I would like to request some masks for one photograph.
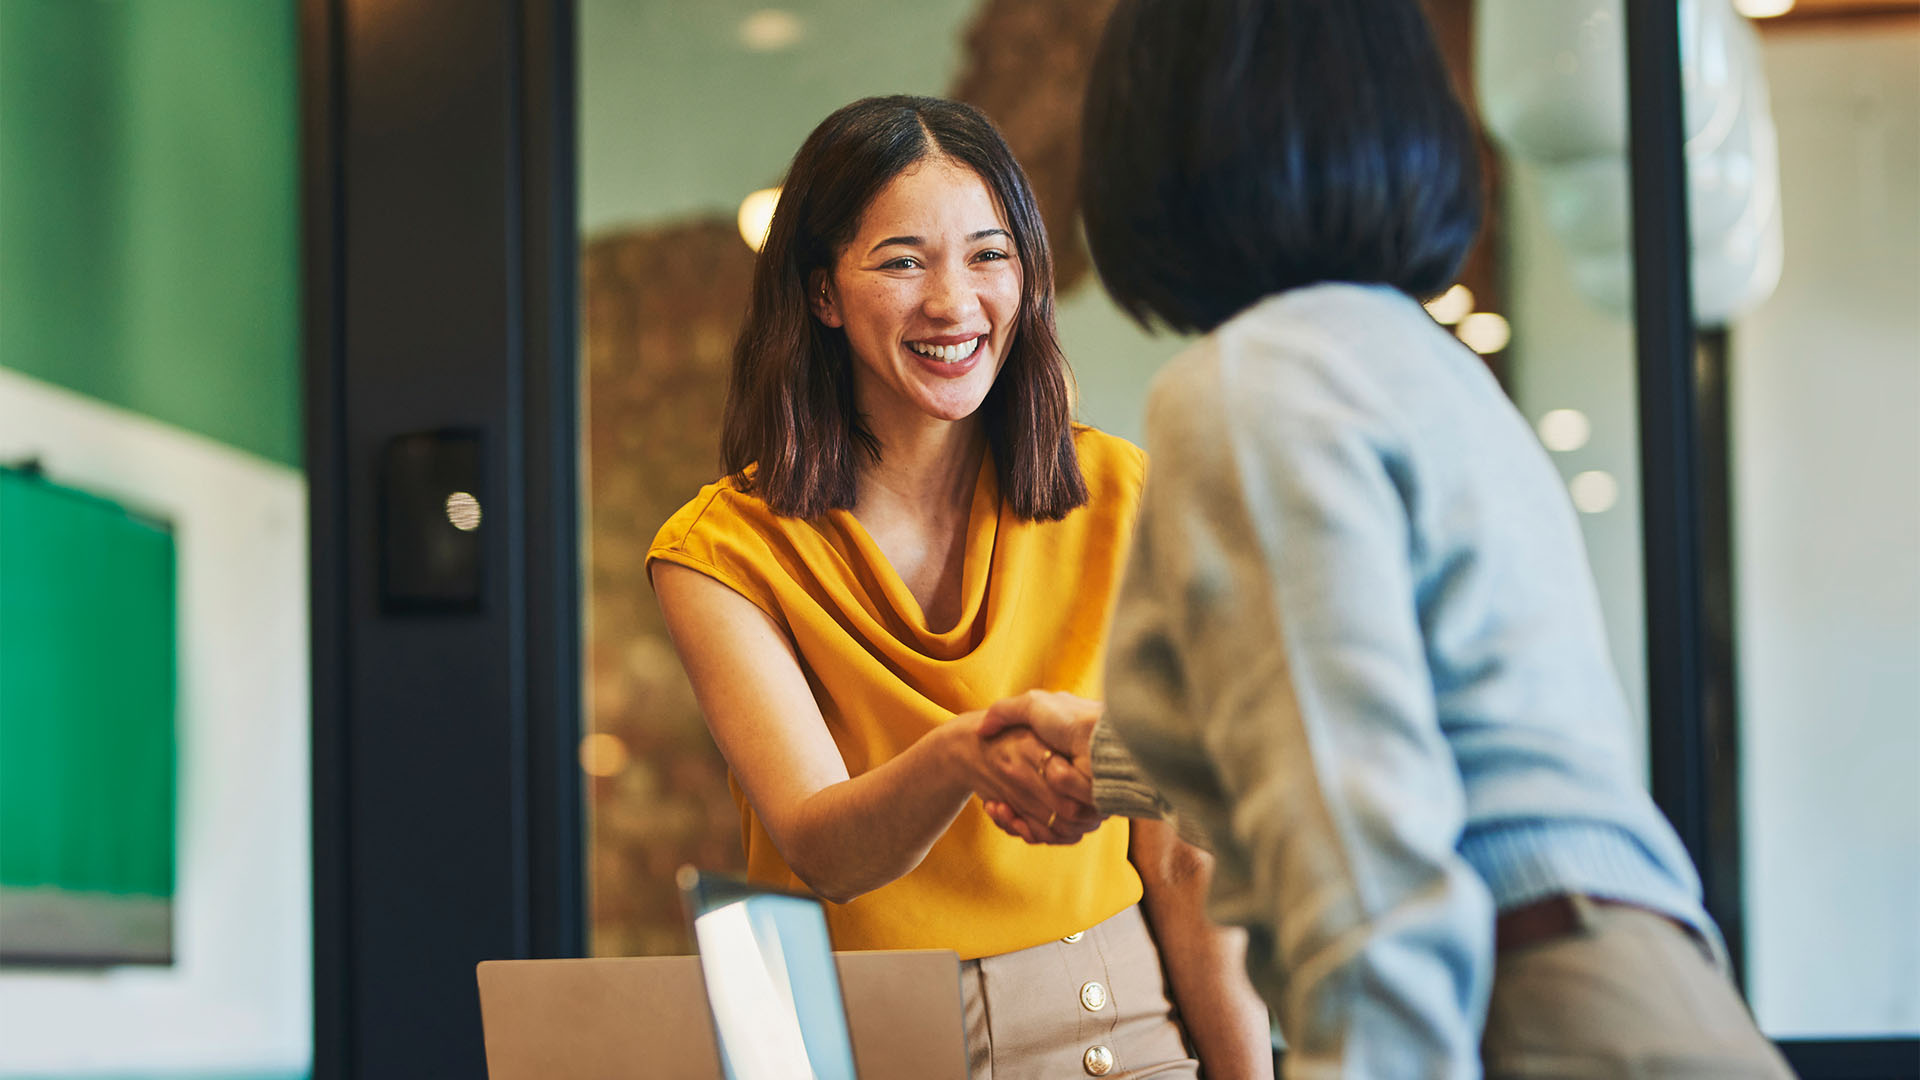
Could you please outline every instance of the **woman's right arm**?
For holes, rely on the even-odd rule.
[[[842,903],[896,880],[916,867],[974,794],[1009,803],[1036,820],[1075,817],[1073,804],[1049,791],[1037,768],[1047,750],[1028,732],[1012,731],[985,741],[978,735],[982,713],[965,713],[935,728],[891,760],[851,778],[785,633],[769,615],[724,584],[687,567],[661,562],[652,567],[653,581],[669,630],[716,742],[787,865],[820,897]]]

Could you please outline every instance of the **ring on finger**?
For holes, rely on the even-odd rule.
[[[1057,819],[1057,811],[1051,812],[1046,824],[1047,829],[1052,829]]]

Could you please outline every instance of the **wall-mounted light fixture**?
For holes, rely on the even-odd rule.
[[[582,770],[589,775],[602,778],[617,776],[626,769],[631,761],[631,753],[625,742],[615,735],[603,732],[596,732],[584,736],[579,746],[579,758]]]
[[[1475,296],[1465,285],[1455,284],[1443,293],[1424,304],[1426,309],[1437,322],[1450,326],[1456,324],[1474,310]]]
[[[781,51],[793,46],[805,36],[805,25],[801,18],[792,12],[779,9],[763,9],[749,14],[740,21],[737,30],[740,43],[750,51],[763,53]]]
[[[1541,416],[1536,426],[1537,433],[1542,443],[1547,449],[1557,452],[1568,452],[1579,449],[1587,444],[1591,435],[1591,425],[1587,416],[1579,410],[1564,408],[1551,410]]]
[[[780,188],[767,188],[752,192],[743,199],[738,212],[737,221],[742,238],[754,252],[760,251],[766,240],[780,193]]]
[[[1619,484],[1609,472],[1594,470],[1577,474],[1569,481],[1569,492],[1575,507],[1583,513],[1592,514],[1602,513],[1612,508],[1618,500]]]
[[[1472,312],[1461,319],[1456,329],[1456,336],[1472,350],[1482,355],[1488,355],[1499,352],[1507,347],[1511,338],[1510,324],[1503,316],[1489,312]]]

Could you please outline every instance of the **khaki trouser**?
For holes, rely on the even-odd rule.
[[[1792,1078],[1792,1071],[1756,1026],[1729,980],[1691,936],[1666,918],[1635,908],[1596,905],[1582,897],[1572,897],[1582,925],[1570,934],[1540,943],[1499,952],[1482,1052],[1487,1080],[1562,1078],[1605,1080]]]
[[[962,986],[971,1080],[1146,1080],[1195,1080],[1199,1064],[1190,1057],[1164,984],[1160,956],[1137,904],[1072,938],[961,964]]]

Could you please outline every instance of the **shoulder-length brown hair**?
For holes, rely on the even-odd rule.
[[[1021,305],[1010,350],[981,410],[1003,497],[1023,519],[1057,520],[1089,499],[1072,440],[1069,371],[1055,330],[1051,255],[1041,219],[1025,176],[998,132],[984,115],[966,104],[924,97],[894,96],[861,99],[832,113],[809,135],[791,164],[756,266],[748,311],[735,345],[722,438],[723,468],[778,513],[805,518],[854,505],[862,460],[877,460],[882,450],[855,407],[850,350],[843,331],[818,322],[807,301],[807,285],[815,270],[831,271],[870,202],[889,181],[923,159],[942,155],[970,168],[985,181],[1007,219],[1022,266]]]

